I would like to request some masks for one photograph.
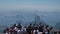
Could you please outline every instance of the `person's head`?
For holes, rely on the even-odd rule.
[[[41,25],[41,23],[38,24]]]
[[[16,26],[16,24],[15,24],[11,27],[15,28]]]
[[[16,26],[16,24],[13,25]]]
[[[21,25],[19,22],[18,25]]]
[[[49,29],[52,30],[54,28],[52,27]]]
[[[60,34],[60,30],[58,33]]]
[[[57,34],[57,31],[53,32],[56,34]]]
[[[33,23],[30,23],[30,27],[32,24]]]
[[[10,29],[13,29],[13,27],[10,27]]]
[[[50,25],[46,25],[45,29],[46,27],[46,30],[49,26]]]
[[[32,25],[35,26],[35,24]]]
[[[48,27],[49,27],[49,25],[45,26]]]

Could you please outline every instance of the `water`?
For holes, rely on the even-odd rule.
[[[0,12],[0,25],[4,25],[10,26],[12,24],[16,23],[17,20],[21,20],[19,21],[24,23],[21,24],[25,23],[24,24],[29,22],[33,22],[35,19],[35,17],[34,12],[16,12],[18,11],[14,12],[15,11],[11,12]],[[55,26],[56,24],[56,23],[60,22],[60,12],[36,12],[38,13],[36,14],[40,16],[40,20],[44,21],[45,23],[51,26]],[[5,24],[5,23],[6,23],[7,24]]]

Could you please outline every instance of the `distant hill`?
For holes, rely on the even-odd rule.
[[[40,21],[40,16],[30,12],[11,12],[9,13],[4,13],[0,18],[0,24],[2,24],[7,26],[11,26],[9,25],[17,23],[18,20],[21,24],[29,24],[30,22],[33,23],[36,21],[38,24]],[[7,24],[5,24],[5,23],[6,23]]]
[[[16,11],[11,11],[13,10],[9,11],[4,11],[0,12],[0,25],[4,25],[10,26],[8,25],[16,23],[16,21],[25,22],[23,23],[27,22],[26,23],[35,21],[35,11],[20,11],[22,10]],[[51,26],[55,26],[56,23],[60,21],[60,12],[55,13],[57,12],[46,12],[40,11],[42,12],[38,11],[37,11],[36,15],[37,14],[36,18],[37,16],[41,18],[39,19],[40,18],[37,19],[38,21],[41,20],[45,22],[47,24]],[[5,24],[5,23],[6,23],[7,24]]]

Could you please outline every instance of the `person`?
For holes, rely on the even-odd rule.
[[[27,34],[26,27],[23,27],[22,30],[23,30],[23,34]]]
[[[14,34],[17,34],[17,29],[18,29],[16,24],[15,24],[11,27],[13,27],[13,30]]]
[[[18,29],[17,32],[17,34],[23,34],[22,31],[23,30]]]
[[[9,30],[9,34],[14,34],[15,33],[13,27],[10,27]]]
[[[46,34],[50,34],[50,29],[48,24],[46,27],[48,33]]]
[[[46,28],[46,26],[44,26],[43,29],[43,34],[47,34],[48,32]]]
[[[20,29],[22,28],[21,24],[19,23],[18,22],[17,28]]]
[[[9,34],[9,28],[7,28],[2,32],[5,34]]]
[[[40,22],[39,27],[39,33],[37,34],[43,34],[43,24],[42,26]]]
[[[22,27],[20,23],[18,23],[17,28],[16,32],[17,30],[17,34],[22,34],[22,30],[23,32]]]
[[[27,29],[28,34],[32,34],[32,24],[30,24]]]
[[[54,34],[57,34],[57,31],[55,31]]]
[[[38,34],[39,31],[37,26],[35,26],[34,29],[33,34]]]
[[[60,30],[58,33],[60,34]]]
[[[46,28],[48,32],[48,34],[50,34],[50,32],[53,28],[51,26],[50,28],[48,24],[46,27]]]

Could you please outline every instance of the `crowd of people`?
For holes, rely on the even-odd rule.
[[[48,25],[42,25],[41,23],[37,24],[31,24],[27,26],[22,26],[19,22],[18,24],[14,24],[13,26],[7,28],[2,32],[5,34],[52,34],[54,33],[50,33],[53,28]]]

